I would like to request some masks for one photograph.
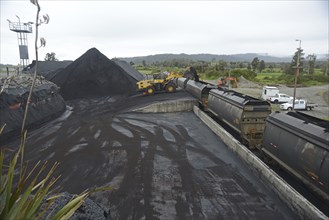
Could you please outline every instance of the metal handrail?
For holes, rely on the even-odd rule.
[[[25,23],[13,22],[9,22],[9,29],[13,31],[17,32],[32,33],[32,25],[29,23]]]

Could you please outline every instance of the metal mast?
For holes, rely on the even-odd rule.
[[[20,63],[23,68],[29,64],[28,45],[28,40],[27,35],[28,33],[32,33],[32,22],[25,23],[21,23],[20,20],[19,16],[16,15],[17,19],[18,17],[18,22],[11,22],[11,21],[7,19],[9,23],[9,29],[17,33],[17,38],[18,42],[20,59]]]
[[[294,111],[296,96],[296,89],[297,79],[299,75],[300,64],[301,48],[301,40],[296,39],[298,40],[295,41],[299,41],[299,48],[296,49],[298,49],[297,60],[296,71],[295,75],[294,88],[293,101],[292,110]]]

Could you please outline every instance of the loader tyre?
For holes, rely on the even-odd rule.
[[[153,95],[155,91],[155,88],[152,86],[151,86],[147,88],[146,91],[147,95]]]
[[[176,87],[174,85],[170,84],[166,86],[166,92],[168,93],[172,93],[176,91]]]

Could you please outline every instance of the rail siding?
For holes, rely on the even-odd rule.
[[[245,147],[223,128],[207,115],[196,106],[194,106],[193,110],[196,115],[218,136],[223,140],[223,142],[254,170],[259,173],[262,179],[267,182],[269,187],[275,192],[276,192],[281,199],[294,211],[299,215],[301,219],[313,219],[315,220],[324,219],[328,220],[329,218],[325,215],[306,199],[288,184],[278,175],[273,171],[263,162],[257,157],[249,150]]]

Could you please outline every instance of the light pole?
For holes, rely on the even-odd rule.
[[[295,104],[296,94],[296,89],[297,79],[299,75],[299,69],[300,61],[301,45],[301,40],[296,39],[296,41],[299,41],[299,48],[297,48],[298,50],[297,55],[297,59],[296,70],[294,84],[293,102],[292,109],[294,111]]]
[[[29,63],[28,48],[28,42],[27,33],[32,33],[32,25],[31,27],[32,22],[24,23],[22,21],[22,24],[20,18],[17,14],[16,16],[19,22],[12,22],[8,19],[7,19],[9,23],[9,29],[12,31],[16,32],[17,36],[18,45],[19,49],[20,65],[24,68]]]

